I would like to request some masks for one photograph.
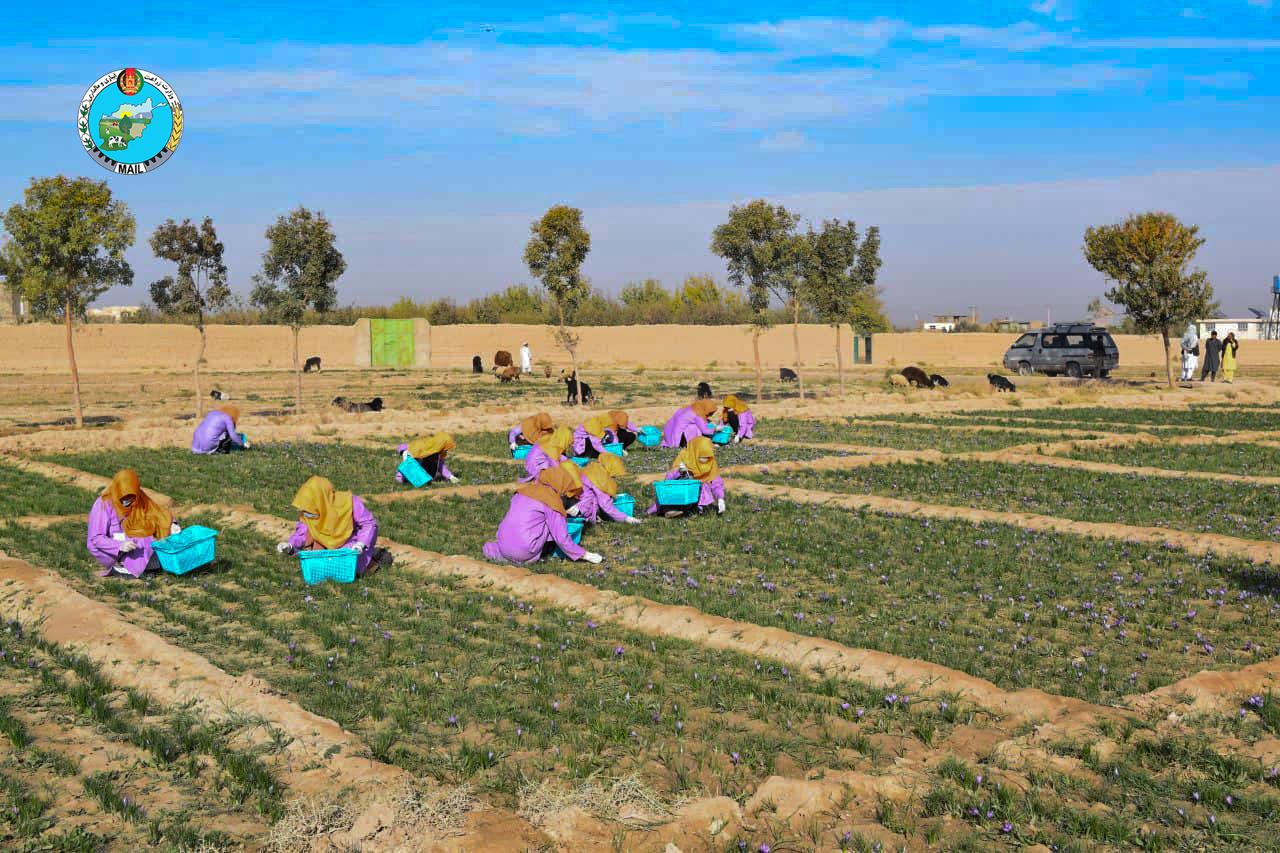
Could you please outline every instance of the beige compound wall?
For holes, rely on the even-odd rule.
[[[747,326],[633,326],[579,328],[581,354],[587,366],[648,367],[748,367],[752,362],[751,332]],[[196,331],[189,326],[96,324],[77,327],[75,338],[80,370],[87,372],[190,370],[199,344]],[[503,348],[516,354],[521,343],[528,340],[539,365],[548,360],[557,367],[568,364],[567,356],[554,344],[553,329],[544,325],[442,325],[422,330],[429,341],[431,368],[467,368],[477,353],[488,370],[495,351]],[[995,367],[1016,334],[891,333],[873,336],[874,365],[884,367],[921,363],[941,369]],[[208,326],[207,368],[213,371],[280,370],[292,367],[292,333],[284,326]],[[65,373],[67,366],[63,328],[52,324],[0,325],[0,373]],[[301,330],[301,356],[319,355],[327,368],[355,368],[356,326],[313,326]],[[828,368],[834,366],[834,336],[829,326],[803,325],[799,328],[802,360],[806,366]],[[1158,368],[1163,362],[1160,340],[1150,336],[1117,336],[1122,366]],[[792,329],[781,325],[761,335],[761,360],[770,371],[793,362]],[[1280,365],[1280,341],[1242,341],[1241,364]],[[851,364],[850,334],[842,330],[843,358]]]

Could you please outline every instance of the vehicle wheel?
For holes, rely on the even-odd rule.
[[[1022,361],[1018,363],[1017,371],[1020,376],[1030,376],[1033,371],[1030,363],[1026,361]]]
[[[1070,378],[1077,379],[1081,378],[1082,372],[1080,365],[1074,362],[1070,362],[1066,365],[1067,371],[1066,369],[1067,374]]]

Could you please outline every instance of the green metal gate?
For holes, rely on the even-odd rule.
[[[414,365],[414,331],[412,319],[370,319],[371,343],[371,366],[376,367],[409,367]]]

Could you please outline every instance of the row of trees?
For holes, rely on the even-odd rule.
[[[21,296],[37,317],[61,321],[65,327],[76,427],[83,427],[83,410],[73,336],[74,322],[82,319],[89,304],[113,287],[132,284],[135,274],[123,255],[136,239],[136,220],[125,204],[113,196],[105,181],[59,176],[32,180],[21,203],[12,205],[2,216],[8,239],[0,250],[0,271],[8,288]],[[301,367],[298,348],[299,331],[308,313],[324,313],[337,303],[336,281],[347,268],[328,220],[301,206],[266,229],[268,245],[249,300],[272,321],[289,325],[293,331],[296,408],[301,409]],[[175,273],[150,284],[150,295],[159,312],[193,323],[201,339],[195,365],[196,416],[204,414],[201,375],[207,341],[205,327],[209,313],[225,307],[231,298],[223,252],[213,222],[207,217],[198,225],[185,218],[180,224],[171,219],[158,226],[149,241],[155,256],[175,264]]]

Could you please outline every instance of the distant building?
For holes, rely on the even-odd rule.
[[[1209,337],[1212,332],[1217,331],[1219,338],[1223,338],[1229,333],[1234,333],[1238,340],[1263,340],[1264,336],[1266,320],[1255,317],[1249,318],[1217,318],[1200,320],[1196,322],[1198,334],[1202,339]]]
[[[962,314],[941,314],[933,315],[933,320],[922,323],[923,331],[940,332],[954,332],[959,325],[966,323],[976,324],[977,320],[976,309]]]
[[[29,319],[28,307],[19,295],[11,291],[0,281],[0,323],[17,323]]]
[[[124,316],[140,312],[142,306],[106,306],[108,307],[90,308],[86,309],[86,316],[90,321],[105,322],[120,322]]]
[[[1028,331],[1041,328],[1044,324],[1040,321],[1017,320],[1010,318],[997,318],[991,321],[990,325],[993,331],[1004,333],[1016,333]]]

